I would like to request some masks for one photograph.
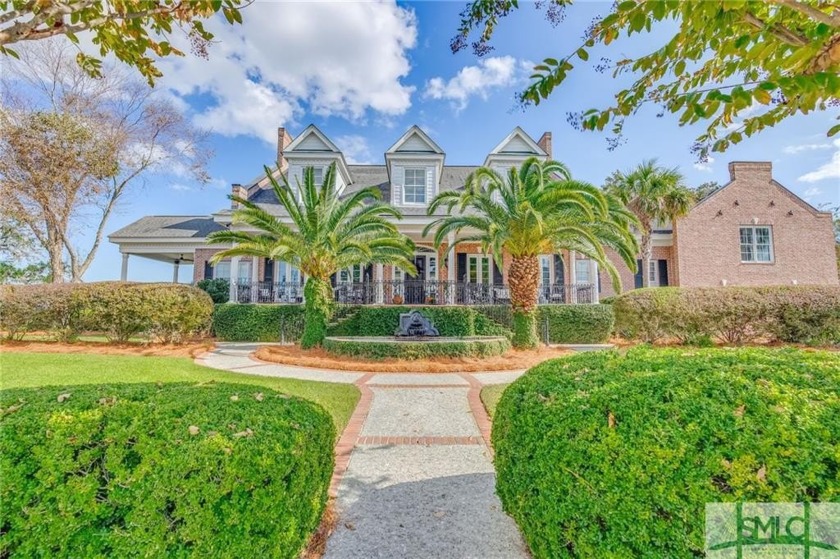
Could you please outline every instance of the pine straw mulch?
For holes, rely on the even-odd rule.
[[[419,360],[369,360],[332,355],[321,349],[302,350],[299,346],[263,346],[252,355],[256,358],[265,362],[321,369],[328,369],[361,372],[416,372],[439,373],[501,371],[528,369],[546,360],[571,355],[571,351],[558,348],[543,347],[533,350],[512,350],[500,356],[484,358],[445,358],[441,357]]]
[[[71,353],[109,355],[160,356],[171,357],[183,357],[194,358],[214,347],[214,343],[209,340],[200,340],[177,345],[148,343],[124,343],[120,344],[103,342],[80,341],[72,343],[41,341],[3,341],[0,345],[0,352],[45,353]]]

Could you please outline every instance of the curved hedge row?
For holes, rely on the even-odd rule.
[[[124,342],[135,336],[143,336],[169,343],[206,332],[210,324],[213,307],[210,297],[203,291],[187,285],[114,282],[100,282],[87,284],[52,284],[3,286],[0,290],[0,328],[8,339],[20,339],[29,332],[44,331],[63,341],[71,341],[84,331],[102,332],[113,341]]]
[[[298,341],[303,331],[304,309],[303,305],[257,304],[246,304],[226,303],[215,306],[212,321],[212,332],[218,339],[226,341],[276,342],[278,341],[291,342]]]
[[[510,350],[511,346],[510,342],[507,338],[500,336],[482,338],[476,337],[469,337],[444,341],[430,341],[426,342],[416,341],[396,341],[391,337],[390,339],[358,341],[350,338],[332,337],[325,338],[323,348],[329,353],[351,357],[359,357],[371,359],[403,359],[407,360],[424,359],[434,357],[488,357],[501,355]]]
[[[762,339],[792,343],[823,344],[840,344],[840,286],[773,286],[771,287],[651,288],[635,290],[615,298],[616,331],[624,337],[650,342],[663,338],[675,338],[685,343],[701,343],[716,338],[728,343],[738,344]]]
[[[622,357],[616,352],[602,352],[549,361],[534,368],[505,391],[495,413],[493,429],[497,490],[507,512],[517,521],[535,558],[592,557],[701,557],[704,549],[704,506],[710,502],[837,501],[840,497],[837,458],[840,454],[840,356],[830,352],[754,348],[692,350],[635,348]]]
[[[295,558],[319,522],[326,500],[333,464],[334,427],[328,414],[315,404],[267,390],[260,394],[254,386],[228,384],[198,385],[139,385],[22,389],[0,392],[0,517],[3,525],[0,537],[0,556],[41,557],[131,557],[139,555],[162,557],[252,557]]]

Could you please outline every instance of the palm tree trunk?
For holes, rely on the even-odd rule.
[[[652,237],[651,233],[645,233],[641,235],[642,255],[642,281],[643,287],[650,287],[651,280],[650,273],[650,264],[652,256]]]
[[[304,331],[301,341],[301,348],[305,349],[321,346],[326,334],[326,327],[331,315],[333,292],[329,281],[311,276],[307,278],[304,290],[305,304]]]
[[[539,271],[539,263],[536,256],[525,256],[523,257],[513,257],[509,271],[509,279],[511,300],[514,321],[513,328],[514,332],[513,345],[518,348],[530,348],[538,346],[538,340],[536,328],[536,311],[538,299]]]

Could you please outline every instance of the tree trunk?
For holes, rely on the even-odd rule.
[[[65,277],[64,278],[63,245],[60,240],[53,240],[47,248],[48,257],[50,265],[51,275],[51,283],[64,283]]]
[[[528,256],[526,257],[513,257],[509,271],[510,294],[514,317],[514,329],[513,346],[519,348],[529,348],[536,347],[538,343],[536,328],[536,310],[538,299],[539,273],[539,264],[537,256]]]
[[[652,256],[652,237],[651,233],[643,233],[641,237],[642,253],[642,283],[643,287],[650,287],[651,278],[650,277],[650,264]]]
[[[331,315],[333,292],[329,280],[311,277],[307,278],[304,290],[305,304],[304,332],[301,341],[301,348],[305,349],[321,346],[326,334],[326,327]]]

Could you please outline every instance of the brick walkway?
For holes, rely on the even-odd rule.
[[[248,358],[254,344],[225,344],[197,360],[200,364],[244,373],[354,383],[362,396],[336,447],[336,467],[330,489],[339,513],[338,525],[328,542],[324,559],[426,558],[469,559],[515,559],[529,557],[514,522],[503,511],[494,490],[495,480],[490,447],[490,421],[479,398],[482,383],[510,382],[518,373],[438,374],[400,374],[333,372],[262,364]]]

